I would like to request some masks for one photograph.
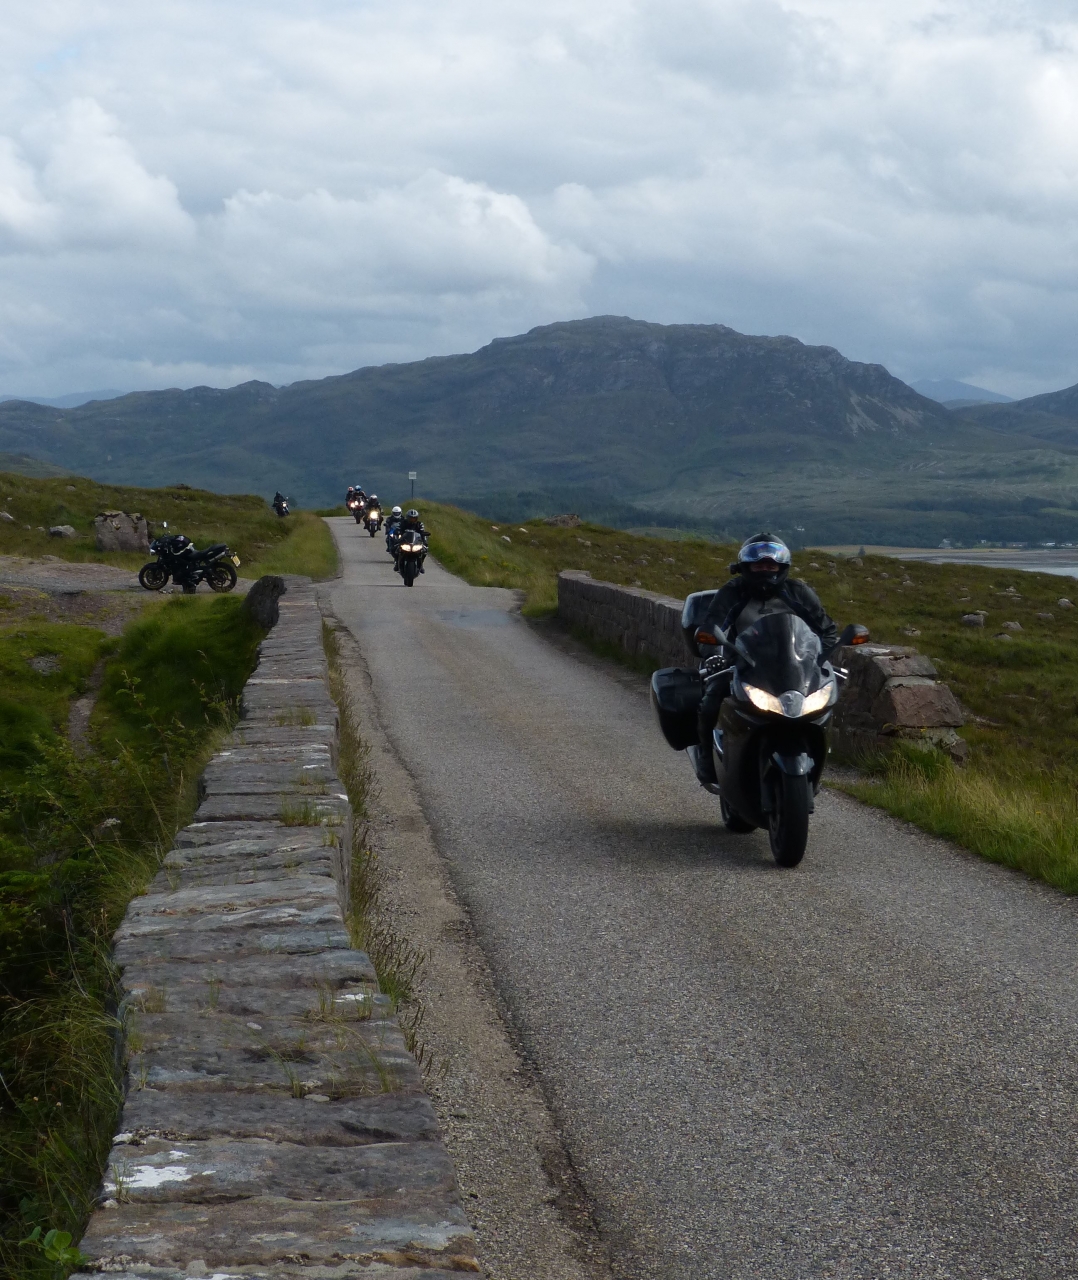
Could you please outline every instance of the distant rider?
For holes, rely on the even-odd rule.
[[[384,528],[387,550],[395,556],[395,541],[398,537],[400,525],[403,519],[401,506],[394,506],[389,516],[386,520]]]
[[[744,541],[730,571],[737,576],[718,591],[700,627],[733,643],[738,635],[765,615],[791,613],[801,618],[821,639],[822,658],[826,659],[837,644],[838,630],[813,589],[802,580],[789,578],[791,554],[783,540],[763,531]],[[711,682],[700,705],[698,715],[698,747],[689,749],[699,780],[706,785],[716,783],[711,747],[712,737],[723,699],[730,693],[731,667]],[[708,660],[714,665],[723,664],[721,657]]]

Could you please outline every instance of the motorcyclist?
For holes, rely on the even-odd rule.
[[[288,499],[278,489],[275,493],[272,505],[273,509],[280,513],[282,507],[287,507]]]
[[[387,550],[395,556],[395,541],[399,533],[399,528],[403,518],[402,508],[395,504],[385,522],[384,528]]]
[[[418,535],[426,546],[429,539],[429,534],[424,525],[417,510],[413,508],[406,512],[401,520],[398,533],[398,541],[403,539],[406,534]],[[425,572],[424,566],[425,554],[420,558],[419,573]],[[399,572],[399,562],[397,566]]]
[[[802,580],[789,578],[791,555],[784,541],[767,532],[760,532],[745,540],[730,570],[736,577],[719,590],[701,624],[701,629],[721,636],[731,643],[762,616],[789,612],[801,618],[820,637],[823,660],[837,645],[838,630],[813,589]],[[716,783],[711,747],[712,733],[717,722],[722,701],[729,694],[733,668],[727,668],[709,684],[698,711],[698,746],[689,750],[698,778],[705,786]],[[721,668],[725,665],[721,657],[709,659],[710,664]]]
[[[196,594],[197,586],[191,579],[197,555],[197,550],[193,542],[183,534],[171,535],[169,542],[169,551],[174,560],[173,575],[174,581],[181,585],[184,594]]]
[[[366,501],[366,495],[362,488],[358,485],[348,486],[346,494],[346,506],[349,506],[352,501],[356,500],[362,503]]]

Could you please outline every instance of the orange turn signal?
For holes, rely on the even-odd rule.
[[[698,629],[695,634],[695,643],[713,646],[718,646],[720,642],[716,636],[712,633],[702,629]]]

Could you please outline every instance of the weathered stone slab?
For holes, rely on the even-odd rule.
[[[201,803],[196,815],[197,821],[252,821],[260,819],[279,820],[281,816],[299,810],[308,811],[317,821],[294,825],[343,824],[351,812],[344,792],[337,794],[313,796],[269,794],[210,795]]]
[[[279,1017],[314,1022],[335,1019],[346,1021],[385,1017],[391,1012],[389,999],[380,995],[372,966],[370,980],[335,988],[325,984],[284,989],[270,985],[230,985],[227,980],[202,983],[178,982],[170,986],[162,982],[132,978],[125,984],[128,1007],[140,1012],[207,1013],[249,1017]]]
[[[891,724],[904,727],[929,728],[959,727],[964,723],[963,714],[951,690],[945,685],[934,681],[907,678],[903,679],[889,679],[873,703],[872,713],[877,722],[884,725]]]
[[[219,821],[195,821],[177,833],[174,842],[174,849],[200,848],[206,846],[226,843],[233,840],[251,839],[261,842],[273,842],[279,840],[297,841],[308,840],[313,843],[320,843],[324,838],[320,829],[289,826],[272,819],[264,821],[251,820]]]
[[[358,1145],[373,1142],[439,1140],[440,1128],[428,1098],[423,1093],[399,1091],[359,1098],[319,1101],[279,1093],[226,1091],[189,1093],[179,1089],[161,1091],[147,1088],[127,1095],[120,1129],[136,1138],[158,1136],[181,1140],[200,1140],[214,1137],[261,1138],[327,1147]]]
[[[135,964],[151,964],[175,960],[191,962],[210,961],[231,965],[239,960],[260,957],[295,955],[315,955],[337,948],[350,949],[350,937],[340,925],[335,926],[329,920],[323,928],[305,926],[301,923],[262,932],[252,929],[220,929],[201,933],[185,932],[122,938],[114,946],[114,959],[123,968]]]
[[[452,1271],[433,1267],[403,1251],[380,1251],[377,1260],[371,1254],[357,1255],[354,1260],[329,1262],[311,1265],[296,1263],[243,1265],[229,1264],[227,1271],[212,1273],[201,1258],[182,1266],[156,1266],[146,1263],[128,1263],[109,1265],[109,1280],[461,1280],[462,1272],[477,1272],[481,1268],[465,1254],[452,1258]],[[100,1280],[100,1273],[79,1272],[72,1274],[70,1280]]]
[[[348,1146],[323,1147],[255,1138],[219,1138],[196,1141],[150,1138],[137,1144],[120,1143],[112,1149],[104,1180],[104,1194],[126,1204],[215,1203],[266,1195],[302,1201],[355,1201],[373,1199],[405,1202],[416,1195],[450,1197],[456,1182],[447,1152],[440,1142],[387,1142]]]
[[[123,969],[122,984],[125,990],[151,985],[170,990],[183,983],[208,990],[212,985],[222,991],[246,986],[294,989],[340,988],[348,984],[374,981],[374,971],[368,956],[363,952],[347,948],[308,953],[279,954],[230,958],[226,964],[224,958],[216,954],[201,959],[185,954],[175,957],[140,958],[136,956],[127,961],[117,958]]]
[[[142,895],[132,900],[121,930],[128,930],[133,937],[139,929],[151,927],[161,930],[175,927],[182,922],[182,927],[218,927],[216,921],[242,927],[258,908],[284,903],[291,909],[310,910],[323,903],[331,903],[340,919],[335,886],[327,878],[308,875],[298,875],[286,881],[277,880],[261,881],[244,885],[198,886]]]
[[[450,1196],[415,1194],[403,1205],[394,1199],[353,1202],[302,1202],[280,1197],[260,1197],[223,1204],[123,1205],[96,1212],[79,1248],[101,1269],[141,1262],[181,1266],[197,1258],[214,1270],[247,1264],[266,1264],[303,1259],[304,1264],[345,1260],[400,1263],[402,1254],[414,1253],[415,1262],[453,1266],[456,1258],[474,1259],[474,1242],[464,1213]]]

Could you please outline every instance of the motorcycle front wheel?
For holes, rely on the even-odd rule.
[[[411,587],[414,582],[416,574],[415,566],[410,560],[401,567],[401,573],[404,579],[406,586]]]
[[[160,562],[150,562],[139,571],[138,578],[140,585],[145,589],[153,591],[160,591],[169,582],[169,573]]]
[[[772,809],[769,815],[769,838],[771,850],[777,864],[785,869],[797,866],[803,858],[807,844],[811,803],[811,782],[807,776],[791,776],[780,772],[774,792]]]
[[[206,580],[212,591],[220,593],[231,591],[237,584],[237,574],[233,566],[225,563],[217,563],[210,567],[206,574]]]

